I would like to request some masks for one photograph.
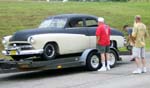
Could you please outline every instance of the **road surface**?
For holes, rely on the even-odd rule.
[[[137,74],[139,75],[132,74],[132,71],[135,70],[136,67],[134,63],[129,61],[130,56],[122,56],[123,60],[124,61],[119,62],[116,67],[111,69],[110,71],[104,72],[96,72],[98,71],[91,72],[84,70],[81,68],[75,68],[60,70],[49,70],[45,71],[27,72],[8,73],[6,73],[0,74],[0,88],[150,88],[150,52],[148,53],[146,53],[147,61],[148,72],[147,73]]]

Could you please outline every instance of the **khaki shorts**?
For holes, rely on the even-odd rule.
[[[109,53],[109,49],[110,51],[109,46],[104,46],[96,45],[96,49],[97,48],[99,53]]]
[[[133,47],[132,52],[132,57],[135,58],[145,58],[145,48],[143,47],[139,48],[135,47]]]

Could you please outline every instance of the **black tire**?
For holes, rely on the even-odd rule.
[[[109,57],[110,63],[110,67],[112,68],[113,66],[114,68],[118,59],[118,56],[114,50],[110,50],[109,55],[110,53]]]
[[[90,53],[87,58],[86,62],[86,66],[87,70],[91,71],[95,71],[99,69],[101,67],[101,63],[99,55],[96,51],[94,53],[94,51]]]
[[[41,59],[50,60],[55,58],[57,53],[56,49],[56,45],[52,43],[49,43],[45,45],[43,54],[41,55]]]

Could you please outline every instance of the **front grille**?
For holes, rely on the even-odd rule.
[[[34,48],[30,45],[32,44],[26,43],[12,43],[10,44],[9,45],[9,49],[17,47],[21,49],[22,50],[30,50]]]

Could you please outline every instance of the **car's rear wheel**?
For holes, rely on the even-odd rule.
[[[98,52],[91,52],[88,56],[86,62],[86,68],[91,71],[95,71],[100,68],[101,64],[99,56],[97,53]]]
[[[56,45],[52,43],[49,43],[45,45],[43,54],[41,55],[42,59],[50,60],[55,58],[57,53],[56,49]]]

